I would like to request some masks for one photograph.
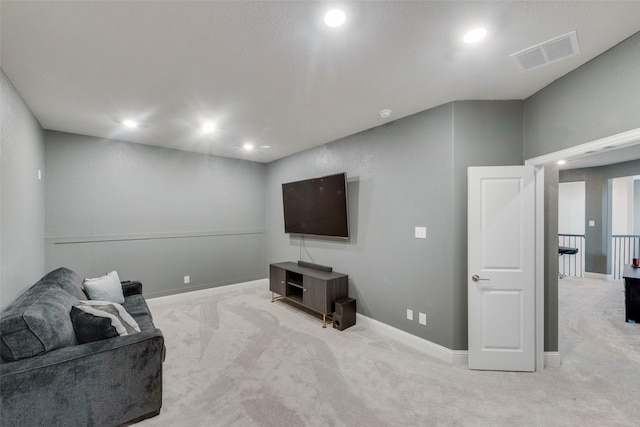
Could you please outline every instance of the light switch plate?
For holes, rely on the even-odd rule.
[[[413,320],[413,310],[409,309],[407,309],[407,319],[409,320]]]
[[[419,324],[424,325],[426,325],[426,314],[421,312],[419,314]]]
[[[595,221],[594,220],[590,220],[589,222],[589,226],[592,227],[596,226],[595,225]]]
[[[426,239],[426,227],[415,227],[415,238],[419,238]]]

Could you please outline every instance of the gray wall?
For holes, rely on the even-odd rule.
[[[512,120],[516,110],[504,111],[501,103],[456,102],[439,107],[264,166],[251,163],[48,131],[46,138],[46,270],[43,266],[42,184],[31,182],[43,163],[41,128],[2,73],[2,258],[2,305],[48,270],[65,263],[88,277],[116,268],[125,277],[143,279],[148,297],[264,277],[267,262],[299,259],[299,239],[283,235],[280,182],[341,171],[348,172],[353,236],[349,243],[307,239],[302,258],[330,265],[350,275],[351,294],[357,298],[361,313],[452,349],[466,349],[466,272],[458,267],[465,252],[463,169],[469,164],[512,162],[512,151],[523,143],[525,160],[640,126],[640,33],[538,92],[523,103],[524,123]],[[546,326],[557,330],[557,323],[548,310],[557,304],[557,294],[548,288]],[[405,308],[427,313],[427,327],[405,320]],[[429,239],[413,239],[413,226],[426,225]],[[524,126],[521,144],[511,139],[518,126]],[[557,348],[557,338],[545,337],[546,350]],[[183,275],[191,275],[191,285],[182,285]]]
[[[544,350],[551,352],[558,351],[558,248],[558,192],[559,172],[556,165],[546,165],[544,172],[544,247],[545,251],[544,260]]]
[[[636,34],[608,51],[549,85],[526,100],[525,107],[524,158],[528,159],[578,145],[640,127],[640,32]]]
[[[454,248],[453,257],[456,261],[453,271],[454,285],[454,337],[455,349],[467,349],[467,285],[468,281],[467,262],[467,168],[471,166],[484,166],[517,165],[522,164],[523,101],[465,101],[454,103],[453,167],[454,173],[453,182],[454,202],[454,232],[453,236]]]
[[[350,295],[357,299],[358,312],[377,320],[451,349],[467,349],[466,265],[466,166],[474,165],[522,164],[522,103],[481,101],[450,103],[272,163],[268,165],[266,221],[268,263],[300,259],[301,238],[286,236],[283,228],[281,183],[346,171],[349,183],[350,223],[353,238],[347,242],[305,238],[302,254],[304,260],[333,266],[334,270],[350,276]],[[427,240],[414,239],[414,226],[427,226]],[[427,313],[427,326],[418,325],[418,312]],[[414,321],[406,320],[407,308],[414,310]]]
[[[524,101],[524,117],[523,150],[525,160],[571,147],[640,127],[640,32],[570,73],[553,82]],[[554,351],[558,349],[558,331],[557,309],[558,305],[557,280],[550,276],[558,270],[550,270],[557,262],[557,250],[551,246],[558,244],[551,241],[553,234],[557,234],[557,205],[554,212],[550,195],[555,194],[557,204],[557,186],[552,186],[554,170],[549,170],[545,175],[545,213],[546,264],[545,269],[545,351]],[[606,230],[586,226],[589,247],[585,250],[587,271],[606,273],[608,268],[606,260],[607,240],[603,234]],[[600,226],[607,221],[607,210],[603,211],[603,200],[594,200],[592,207],[587,201],[587,217],[595,219]],[[603,194],[602,182],[590,190],[597,194]],[[555,232],[550,221],[555,221]]]
[[[585,181],[585,202],[586,206],[585,243],[585,271],[603,274],[611,274],[611,264],[609,260],[611,248],[610,238],[611,234],[610,214],[611,204],[611,188],[609,179],[640,174],[640,159],[627,162],[599,167],[565,170],[560,171],[559,182],[566,182]],[[591,227],[587,224],[591,220],[595,220],[595,226]]]
[[[634,228],[633,233],[639,236],[640,232],[640,180],[634,180]]]
[[[351,239],[347,242],[305,238],[302,259],[332,266],[336,271],[348,274],[350,279],[349,294],[357,299],[357,312],[451,348],[453,344],[453,282],[451,274],[454,263],[452,258],[453,244],[452,144],[453,104],[447,104],[269,164],[266,191],[267,262],[298,261],[301,239],[284,234],[281,183],[346,171],[348,179],[349,206]],[[415,226],[426,226],[428,239],[422,240],[413,238]],[[419,326],[417,320],[419,310],[427,314],[427,326]],[[406,320],[406,308],[414,309],[415,321]]]
[[[23,291],[38,280],[45,272],[44,238],[45,208],[44,182],[38,179],[38,170],[44,171],[44,141],[42,128],[0,67],[0,234],[0,308],[4,307],[13,300]]]
[[[264,250],[264,180],[267,166],[259,163],[217,157],[118,141],[52,131],[45,131],[47,177],[46,186],[46,261],[48,270],[62,265],[73,269],[84,277],[97,276],[116,269],[122,278],[143,280],[145,296],[158,296],[266,277]],[[183,284],[184,275],[190,275],[191,284]]]

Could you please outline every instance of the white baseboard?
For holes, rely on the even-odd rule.
[[[419,337],[356,312],[356,324],[376,331],[424,353],[452,365],[468,365],[468,350],[453,350]],[[268,287],[268,278],[258,280],[222,286],[149,299],[145,300],[151,309],[190,300],[194,298],[201,298],[231,291],[261,287]],[[558,352],[544,352],[544,367],[555,368],[560,366],[560,356]]]
[[[438,359],[453,365],[468,365],[468,350],[452,350],[427,340],[408,333],[391,326],[357,313],[357,324],[377,331],[393,338],[409,346],[425,353]],[[561,361],[559,352],[544,352],[544,366],[547,368],[556,368],[560,367]]]
[[[468,364],[468,352],[465,350],[452,350],[373,319],[356,312],[357,320],[357,324],[376,331],[391,337],[409,346],[448,363],[457,365]],[[262,286],[268,288],[268,279],[262,279],[253,281],[216,287],[147,299],[147,303],[150,309],[166,306],[190,300],[194,298],[202,298],[235,290],[253,288]]]
[[[560,367],[561,363],[560,355],[558,351],[554,352],[544,352],[544,366],[547,368],[556,368]]]
[[[613,280],[613,275],[602,274],[600,273],[585,272],[584,275],[585,278],[603,280]]]
[[[151,308],[164,306],[186,301],[196,298],[201,298],[213,295],[224,293],[231,291],[244,289],[255,288],[261,286],[268,288],[268,279],[261,279],[252,281],[215,287],[200,290],[181,293],[160,297],[146,299],[147,304]]]
[[[391,337],[411,347],[445,362],[456,365],[468,364],[468,352],[465,350],[452,350],[427,340],[408,333],[386,324],[363,315],[356,313],[356,324],[374,330]]]

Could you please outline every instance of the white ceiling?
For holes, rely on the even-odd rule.
[[[0,64],[44,128],[238,158],[267,162],[454,100],[481,99],[524,99],[640,30],[640,1],[567,2],[547,1],[501,1],[439,2],[431,1],[321,2],[229,1],[189,2],[185,1],[35,2],[1,1]],[[508,55],[576,29],[582,54],[521,74]],[[337,5],[347,12],[347,24],[337,29],[324,26],[323,13]],[[473,46],[461,42],[464,31],[482,24],[489,30],[486,39]],[[206,118],[216,121],[217,131],[205,136],[199,127]],[[126,117],[136,117],[143,125],[133,131],[119,125]],[[247,141],[272,148],[246,152],[240,147]],[[394,115],[383,120],[377,113],[390,108]]]

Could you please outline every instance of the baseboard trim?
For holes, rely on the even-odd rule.
[[[545,351],[544,354],[544,366],[547,368],[559,368],[561,364],[560,353],[556,351],[554,352],[549,351]]]
[[[468,352],[465,350],[452,350],[422,338],[416,336],[356,312],[357,324],[376,331],[393,338],[411,347],[450,364],[457,365],[468,365]],[[261,279],[252,281],[214,287],[147,299],[147,303],[150,309],[162,307],[190,300],[194,298],[202,298],[232,291],[259,287],[262,286],[268,288],[268,279]]]
[[[452,350],[430,341],[416,336],[391,326],[357,313],[357,324],[376,331],[393,338],[411,347],[452,365],[461,365],[468,366],[468,350]],[[561,364],[561,360],[559,352],[546,351],[544,354],[544,366],[547,368],[558,368]]]
[[[160,307],[190,300],[194,298],[201,298],[236,290],[240,290],[259,287],[262,286],[268,288],[268,279],[260,279],[256,280],[234,284],[225,285],[175,294],[164,296],[146,299],[149,308]]]
[[[613,275],[603,274],[601,273],[585,272],[584,275],[585,278],[595,279],[602,280],[614,280]]]
[[[468,350],[453,350],[427,340],[356,312],[357,325],[376,331],[437,359],[452,365],[468,365]],[[237,290],[252,289],[260,287],[268,287],[268,279],[261,279],[252,281],[215,287],[177,294],[147,299],[147,303],[151,309],[186,301],[196,298],[201,298]],[[544,366],[550,368],[556,368],[560,366],[560,352],[544,352]]]
[[[356,314],[357,324],[395,339],[406,345],[423,352],[438,359],[453,365],[459,365],[468,364],[468,352],[465,350],[452,350],[430,341],[416,336],[379,321],[373,319],[359,313]]]

